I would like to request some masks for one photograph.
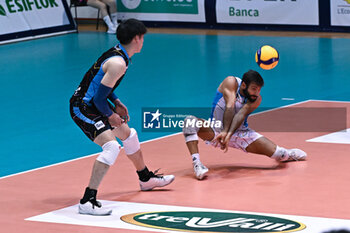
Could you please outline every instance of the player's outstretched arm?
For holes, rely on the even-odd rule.
[[[236,99],[236,91],[238,87],[238,84],[235,77],[231,76],[229,76],[223,81],[219,87],[219,91],[223,94],[223,97],[226,103],[226,107],[224,113],[223,122],[223,128],[222,132],[220,132],[215,139],[214,138],[213,144],[215,147],[221,145],[226,137],[227,134],[229,130],[232,120],[234,116],[234,107]]]
[[[233,118],[234,116],[234,107],[236,99],[236,91],[238,87],[238,84],[235,77],[232,76],[228,76],[222,83],[219,88],[220,90],[223,94],[224,99],[226,103],[226,108],[224,112],[223,123],[223,132],[228,132]]]
[[[262,99],[260,95],[259,95],[256,100],[255,102],[249,102],[242,107],[239,112],[235,114],[231,124],[228,132],[221,148],[226,152],[228,147],[228,142],[230,139],[232,135],[239,127],[243,122],[247,116],[255,110],[260,104]]]

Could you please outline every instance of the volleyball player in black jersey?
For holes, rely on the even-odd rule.
[[[156,187],[161,187],[170,184],[174,179],[173,175],[161,176],[149,171],[144,162],[136,130],[129,127],[127,123],[129,119],[128,111],[126,107],[113,92],[123,79],[131,57],[136,53],[140,52],[143,46],[144,36],[147,30],[143,23],[135,19],[130,19],[121,23],[117,29],[117,38],[120,43],[102,54],[85,75],[78,88],[70,100],[70,112],[74,121],[91,140],[102,147],[102,151],[96,160],[94,164],[89,184],[86,188],[84,195],[79,204],[79,213],[83,214],[100,215],[107,215],[111,214],[112,210],[104,207],[96,200],[97,190],[104,176],[111,165],[113,165],[120,151],[120,144],[117,142],[116,137],[122,140],[125,151],[129,159],[133,162],[138,174],[141,190],[150,190]]]

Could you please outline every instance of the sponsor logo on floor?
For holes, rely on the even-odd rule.
[[[125,215],[120,218],[124,221],[136,225],[154,228],[170,230],[174,230],[190,232],[245,232],[272,232],[270,231],[279,232],[292,232],[301,230],[305,228],[305,225],[301,223],[287,219],[260,215],[244,214],[238,213],[192,211],[170,211],[168,212],[158,212],[140,213]]]
[[[230,232],[289,232],[316,233],[334,229],[346,229],[350,230],[350,219],[340,219],[313,217],[251,212],[189,207],[127,202],[101,201],[104,207],[113,209],[112,215],[106,216],[100,216],[82,215],[78,213],[78,205],[68,207],[39,215],[25,219],[31,221],[48,222],[62,224],[70,224],[86,226],[103,227],[118,229],[125,229],[116,232],[125,232],[125,230],[138,230],[142,232],[152,231],[153,232],[166,232],[170,233],[179,232],[199,232],[203,233]]]

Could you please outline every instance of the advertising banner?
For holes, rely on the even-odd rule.
[[[330,6],[331,19],[331,25],[334,26],[350,26],[350,0],[332,0],[330,1],[331,7]]]
[[[138,0],[117,0],[118,16],[120,19],[129,18],[136,18],[140,20],[149,21],[166,21],[189,22],[205,22],[204,0]]]
[[[297,25],[319,25],[318,0],[283,0],[285,1],[277,0],[217,0],[216,5],[217,22],[220,23],[247,24],[264,24]]]
[[[41,34],[56,32],[75,28],[74,23],[72,20],[65,0],[0,0],[0,41],[6,39],[16,39],[28,36],[35,36]],[[61,28],[57,31],[57,27]]]

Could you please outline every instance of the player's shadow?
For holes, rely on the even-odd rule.
[[[262,165],[240,164],[234,164],[226,165],[228,164],[210,165],[207,166],[209,170],[206,177],[203,180],[215,179],[220,178],[230,179],[246,177],[250,177],[259,176],[267,171],[277,171],[283,169],[287,167],[287,163],[278,163],[271,165]],[[174,172],[175,175],[193,179],[194,175],[193,169],[188,169],[180,171]]]
[[[64,197],[62,197],[48,198],[40,200],[40,202],[32,202],[29,204],[27,205],[32,205],[33,207],[33,209],[38,209],[38,206],[44,210],[45,209],[46,211],[47,207],[57,208],[57,206],[62,206],[62,208],[65,207],[74,205],[79,203],[79,201],[81,197],[80,195],[76,195],[72,196],[73,195],[68,195]]]
[[[164,188],[158,188],[153,190],[147,191],[142,191],[139,189],[132,190],[128,191],[112,192],[105,192],[98,195],[98,199],[101,200],[122,201],[130,201],[134,200],[139,196],[149,192],[164,192],[173,191],[172,189]],[[70,206],[74,205],[78,203],[81,197],[80,195],[71,196],[71,195],[63,197],[61,197],[49,198],[41,200],[39,205],[39,203],[33,203],[32,202],[33,206],[40,206],[44,208],[44,207],[53,206],[57,207],[58,206]]]
[[[155,189],[147,191],[142,191],[139,189],[134,191],[116,192],[112,192],[106,193],[100,196],[100,198],[105,200],[120,201],[132,201],[139,196],[143,195],[147,193],[156,192],[166,192],[173,191],[172,189],[166,188],[155,188]]]
[[[216,165],[208,166],[209,171],[207,179],[223,178],[230,179],[235,178],[250,177],[259,176],[265,172],[266,171],[275,171],[280,170],[286,168],[287,165],[284,163],[276,163],[278,164],[261,166],[253,165],[240,164],[232,165]]]

